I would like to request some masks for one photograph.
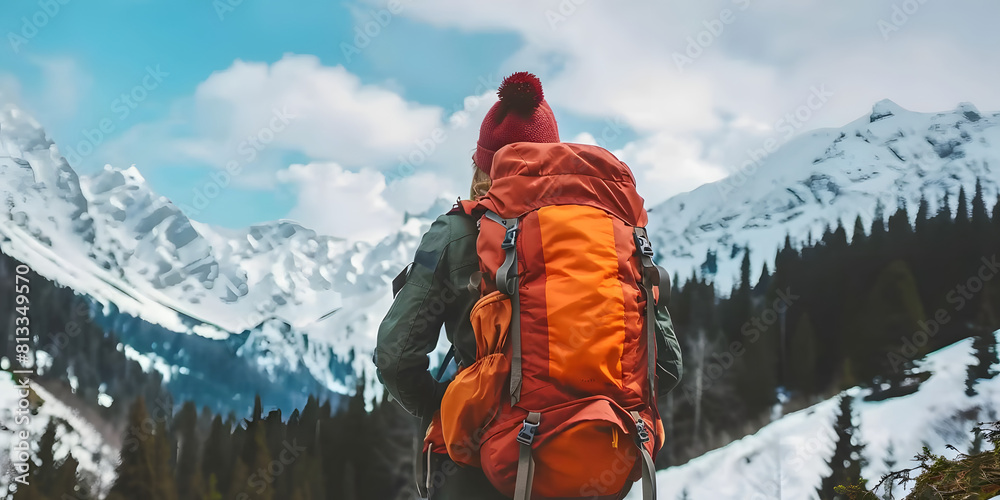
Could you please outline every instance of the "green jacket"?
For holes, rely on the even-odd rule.
[[[378,376],[390,394],[410,413],[419,417],[429,417],[438,408],[446,384],[436,382],[430,372],[428,355],[436,347],[442,324],[450,342],[456,347],[456,359],[465,367],[475,361],[476,343],[469,316],[473,306],[479,298],[478,290],[469,289],[470,276],[480,268],[475,245],[478,233],[475,220],[464,214],[441,215],[424,235],[415,253],[414,262],[403,285],[379,328],[374,356]],[[664,395],[676,386],[682,375],[681,353],[665,301],[656,310],[658,336],[657,341],[659,393]]]

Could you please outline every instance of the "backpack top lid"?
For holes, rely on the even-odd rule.
[[[480,209],[491,210],[505,218],[519,217],[533,210],[549,205],[585,205],[603,209],[631,226],[646,226],[647,218],[643,198],[637,193],[635,179],[630,169],[607,150],[597,146],[568,143],[539,143],[521,142],[507,145],[496,152],[491,171],[492,184],[488,192],[477,204]]]

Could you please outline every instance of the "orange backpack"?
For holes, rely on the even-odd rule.
[[[634,480],[643,479],[644,499],[655,499],[654,457],[665,437],[656,404],[654,309],[647,301],[657,295],[660,271],[652,262],[652,252],[644,227],[648,219],[629,167],[601,147],[562,143],[515,143],[498,150],[493,161],[491,189],[481,200],[461,202],[462,211],[479,219],[480,233],[476,244],[480,260],[482,296],[470,314],[478,345],[475,363],[460,370],[448,387],[424,448],[429,452],[443,444],[452,460],[462,465],[480,467],[496,489],[517,500],[533,498],[579,498],[620,499]]]

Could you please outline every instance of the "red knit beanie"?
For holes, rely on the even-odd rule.
[[[477,148],[473,158],[476,165],[488,175],[490,174],[494,153],[505,145],[517,142],[560,143],[557,125],[554,115],[544,98],[540,80],[533,74],[525,72],[517,72],[504,79],[497,91],[499,99],[488,112],[482,123]]]

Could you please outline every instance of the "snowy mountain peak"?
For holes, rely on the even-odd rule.
[[[873,123],[879,120],[893,116],[901,115],[910,112],[889,99],[883,99],[875,104],[868,120]]]
[[[965,102],[959,104],[957,111],[961,113],[965,118],[972,122],[978,122],[982,117],[981,113],[976,106],[971,103]]]

